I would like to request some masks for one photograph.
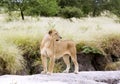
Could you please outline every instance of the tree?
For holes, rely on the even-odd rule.
[[[109,3],[109,10],[113,13],[119,17],[120,17],[120,0],[110,0]]]
[[[9,13],[13,11],[20,11],[20,13],[23,21],[24,19],[24,11],[28,4],[29,0],[1,0],[1,2],[0,2],[2,5],[2,7],[7,8],[8,12]]]
[[[13,0],[12,4],[15,4],[13,6],[14,10],[16,6],[16,11],[20,11],[20,13],[23,21],[24,19],[24,11],[27,5],[28,1],[26,0]]]
[[[73,8],[73,6],[77,7],[79,4],[81,0],[58,0],[57,3],[58,1],[58,5],[62,8],[66,7],[67,5],[67,7],[70,6],[68,7],[72,6]]]
[[[12,12],[13,11],[19,11],[21,16],[22,20],[24,20],[24,15],[33,15],[31,16],[36,15],[51,16],[53,16],[57,14],[59,10],[58,4],[57,4],[56,0],[1,0],[0,2],[2,7],[7,8],[8,9],[8,13]]]
[[[57,14],[59,10],[59,8],[56,0],[38,0],[39,5],[40,4],[39,6],[40,10],[39,8],[40,12],[40,15],[47,16],[53,16]]]
[[[83,11],[84,15],[86,16],[90,14],[93,10],[93,0],[81,0],[80,4],[82,5],[80,6],[82,11]]]
[[[77,11],[81,10],[81,12],[85,15],[83,16],[87,16],[92,10],[92,8],[93,2],[92,4],[93,0],[58,0],[58,4],[61,8],[62,9],[66,8],[67,7],[71,7],[75,8],[76,6],[76,9],[80,9]]]
[[[25,4],[26,9],[24,11],[25,15],[36,16],[40,16],[38,15],[45,16],[53,16],[57,14],[59,10],[58,4],[57,4],[56,0],[28,0],[26,4],[25,2],[26,6]]]

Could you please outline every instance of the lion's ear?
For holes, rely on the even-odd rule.
[[[49,30],[48,34],[51,35],[52,34],[52,30]]]

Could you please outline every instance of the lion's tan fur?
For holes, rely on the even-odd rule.
[[[40,50],[41,48],[41,57],[44,71],[43,69],[42,73],[48,73],[46,72],[50,73],[54,72],[53,71],[55,59],[59,59],[59,58],[63,57],[64,61],[67,66],[66,70],[63,72],[69,72],[70,66],[69,57],[71,57],[75,66],[75,73],[78,73],[78,66],[76,54],[76,47],[74,42],[69,40],[60,40],[59,37],[60,37],[57,31],[56,30],[50,30],[49,32],[51,31],[51,33],[48,33],[45,35],[41,43]],[[50,63],[49,64],[48,71],[47,68],[47,57],[51,58],[50,59]],[[57,40],[59,41],[56,41]]]

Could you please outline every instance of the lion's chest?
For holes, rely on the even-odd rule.
[[[53,51],[48,48],[43,47],[45,48],[41,49],[41,55],[47,56],[48,57],[54,53],[51,52]]]

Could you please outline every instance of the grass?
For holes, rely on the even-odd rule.
[[[16,72],[22,70],[24,68],[24,64],[25,60],[24,60],[22,55],[23,53],[22,52],[16,45],[7,43],[5,42],[0,41],[0,58],[1,58],[3,62],[1,62],[1,66],[0,64],[2,70],[4,71],[8,71],[3,73],[7,73],[16,74]]]
[[[46,33],[47,33],[49,29],[54,28],[59,31],[60,35],[64,38],[62,39],[70,39],[75,41],[77,45],[77,49],[78,51],[91,52],[97,53],[97,52],[101,53],[102,51],[102,54],[108,56],[108,54],[111,53],[116,56],[118,56],[120,52],[119,48],[120,44],[120,38],[119,40],[120,34],[120,24],[118,23],[116,23],[117,18],[105,17],[105,16],[90,18],[92,17],[78,19],[74,18],[71,19],[71,20],[59,18],[60,17],[48,17],[50,18],[42,17],[24,17],[26,18],[25,21],[24,21],[17,19],[16,21],[16,19],[9,21],[8,22],[8,18],[6,19],[7,16],[4,14],[0,14],[0,37],[1,35],[0,42],[0,58],[2,58],[5,62],[7,65],[6,64],[6,69],[11,73],[15,73],[21,69],[22,69],[25,64],[26,66],[26,63],[23,58],[25,58],[26,61],[27,59],[27,65],[28,65],[30,69],[31,67],[37,59],[40,58],[39,47],[41,40]],[[59,70],[60,67],[59,66],[57,71],[57,69],[55,69],[55,72],[59,71],[60,69]],[[2,66],[0,66],[0,70],[2,70]],[[62,64],[58,64],[58,66],[60,65]],[[108,51],[105,50],[108,49]]]
[[[0,29],[7,30],[11,33],[15,32],[18,33],[22,33],[20,34],[26,33],[28,34],[29,33],[33,35],[34,36],[36,35],[37,37],[40,36],[42,37],[49,29],[54,27],[54,28],[58,30],[62,36],[66,39],[66,38],[69,39],[69,38],[75,40],[73,41],[78,42],[83,40],[83,41],[85,40],[90,41],[96,39],[95,37],[104,36],[105,34],[116,33],[120,33],[119,30],[120,24],[115,22],[114,21],[112,18],[102,17],[90,18],[86,18],[78,19],[72,18],[72,22],[69,20],[67,20],[59,18],[47,18],[41,17],[40,20],[36,20],[35,18],[30,18],[32,19],[29,18],[24,21],[19,20],[15,21],[7,22],[2,21],[0,24],[1,25]]]
[[[115,63],[110,63],[106,65],[105,70],[119,70],[120,68],[120,62],[113,62]]]

